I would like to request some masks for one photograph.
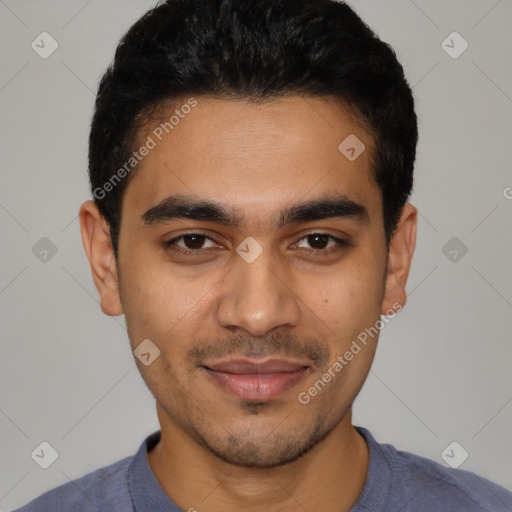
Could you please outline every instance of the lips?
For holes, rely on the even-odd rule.
[[[243,400],[252,401],[266,401],[276,397],[297,384],[301,378],[305,375],[309,368],[305,363],[279,359],[263,360],[259,361],[244,359],[233,359],[204,365],[204,369],[217,385],[232,394]]]

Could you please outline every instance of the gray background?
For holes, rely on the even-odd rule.
[[[146,0],[32,1],[0,0],[1,66],[0,70],[1,142],[0,226],[2,243],[0,275],[1,350],[0,367],[0,510],[9,510],[62,483],[134,453],[145,436],[158,428],[153,398],[140,377],[130,350],[123,317],[109,318],[101,312],[80,237],[77,215],[80,204],[90,197],[87,180],[87,140],[96,88],[123,32],[154,3]],[[383,330],[373,370],[355,405],[354,423],[369,428],[378,439],[442,462],[441,453],[454,440],[470,454],[461,468],[471,470],[512,489],[512,379],[510,334],[512,326],[512,204],[511,145],[512,121],[511,0],[355,1],[349,2],[379,35],[395,48],[415,93],[420,134],[413,201],[420,213],[417,249],[408,285],[409,299],[405,310]],[[44,471],[29,455],[43,441],[49,442],[60,455],[54,464]],[[42,59],[30,46],[43,30],[49,32],[60,46],[48,59]],[[469,48],[455,60],[440,45],[455,30],[469,43]],[[57,247],[57,254],[48,253],[46,263],[32,249],[45,236]],[[454,246],[443,247],[454,236]],[[469,249],[462,256],[462,243]]]

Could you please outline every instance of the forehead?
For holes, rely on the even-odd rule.
[[[256,222],[264,223],[275,215],[282,205],[338,193],[366,206],[371,216],[380,213],[380,191],[373,178],[371,170],[374,141],[354,114],[340,103],[328,98],[294,97],[284,98],[261,104],[253,104],[243,100],[223,100],[198,96],[194,99],[195,105],[191,109],[183,106],[192,104],[189,97],[177,102],[162,116],[147,122],[140,131],[135,150],[145,145],[153,147],[139,162],[123,195],[123,219],[130,217],[134,221],[150,208],[172,195],[193,196],[197,199],[208,199],[231,205],[241,218],[250,217]]]

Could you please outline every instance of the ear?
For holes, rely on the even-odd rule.
[[[90,200],[82,204],[79,212],[80,226],[83,245],[90,264],[93,279],[100,296],[100,303],[103,313],[110,316],[116,316],[123,313],[119,292],[118,274],[110,236],[110,228],[94,202]]]
[[[384,298],[381,314],[385,315],[391,310],[398,310],[406,304],[406,295],[405,288],[415,247],[416,239],[417,217],[417,209],[408,202],[403,208],[399,222],[390,240],[388,258],[388,266]]]

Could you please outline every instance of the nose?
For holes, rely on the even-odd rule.
[[[220,325],[233,331],[242,329],[252,336],[261,337],[277,327],[293,327],[299,324],[301,316],[300,301],[296,294],[290,272],[285,271],[284,266],[277,266],[268,250],[263,252],[256,261],[248,263],[238,256],[233,271],[228,273],[216,312],[218,321]]]

